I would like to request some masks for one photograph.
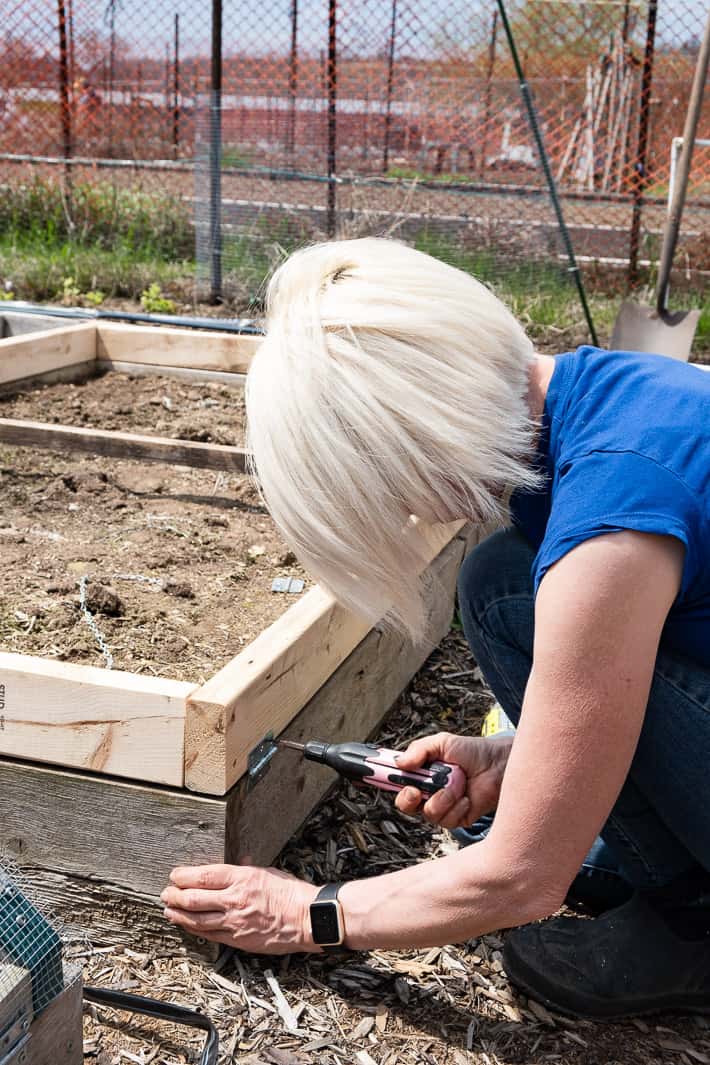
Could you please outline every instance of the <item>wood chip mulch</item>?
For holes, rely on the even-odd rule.
[[[710,1065],[710,1021],[700,1017],[656,1017],[609,1025],[563,1018],[513,991],[501,967],[502,935],[486,935],[464,944],[421,951],[387,951],[327,957],[296,955],[281,959],[227,953],[213,966],[135,949],[85,949],[86,981],[176,1002],[208,1014],[220,1030],[220,1063],[251,1065],[531,1065],[554,1062],[564,1065]],[[279,863],[284,869],[320,882],[383,872],[440,855],[456,846],[447,833],[397,814],[384,794],[337,785],[284,852]],[[385,746],[402,747],[415,736],[442,729],[475,734],[490,700],[459,630],[454,628],[399,700],[377,737]],[[85,1023],[85,1062],[95,1065],[182,1065],[198,1061],[203,1036],[190,1030],[88,1005]]]

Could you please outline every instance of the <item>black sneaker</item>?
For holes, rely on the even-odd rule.
[[[629,902],[594,919],[562,917],[516,929],[507,936],[503,952],[503,965],[510,980],[527,994],[559,1013],[602,1019],[609,1019],[663,1011],[710,1012],[710,934],[691,940],[684,939],[674,933],[659,913],[641,895],[635,894]]]

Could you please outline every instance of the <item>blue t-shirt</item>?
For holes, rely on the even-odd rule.
[[[557,356],[546,399],[537,461],[547,477],[542,492],[515,492],[511,504],[513,522],[537,551],[532,570],[535,593],[546,571],[576,545],[599,534],[627,529],[674,536],[686,546],[681,590],[668,616],[663,635],[665,643],[710,668],[710,374],[690,364],[659,356],[582,347],[575,352]]]

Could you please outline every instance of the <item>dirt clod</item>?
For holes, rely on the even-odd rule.
[[[125,613],[125,607],[121,599],[115,591],[103,585],[94,583],[88,583],[85,595],[85,602],[89,611],[111,617],[122,617]]]
[[[178,598],[189,599],[195,599],[195,594],[194,590],[188,582],[172,580],[168,580],[163,583],[163,590],[168,594]]]

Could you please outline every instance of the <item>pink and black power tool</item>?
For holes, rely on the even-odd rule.
[[[449,788],[458,799],[463,796],[466,786],[466,775],[459,766],[439,761],[427,763],[416,770],[403,770],[398,767],[397,760],[400,752],[365,743],[330,743],[319,741],[312,741],[302,744],[280,739],[277,745],[300,751],[304,758],[329,766],[342,776],[355,782],[370,785],[383,790],[397,792],[408,786],[416,787],[428,797],[443,788]]]

